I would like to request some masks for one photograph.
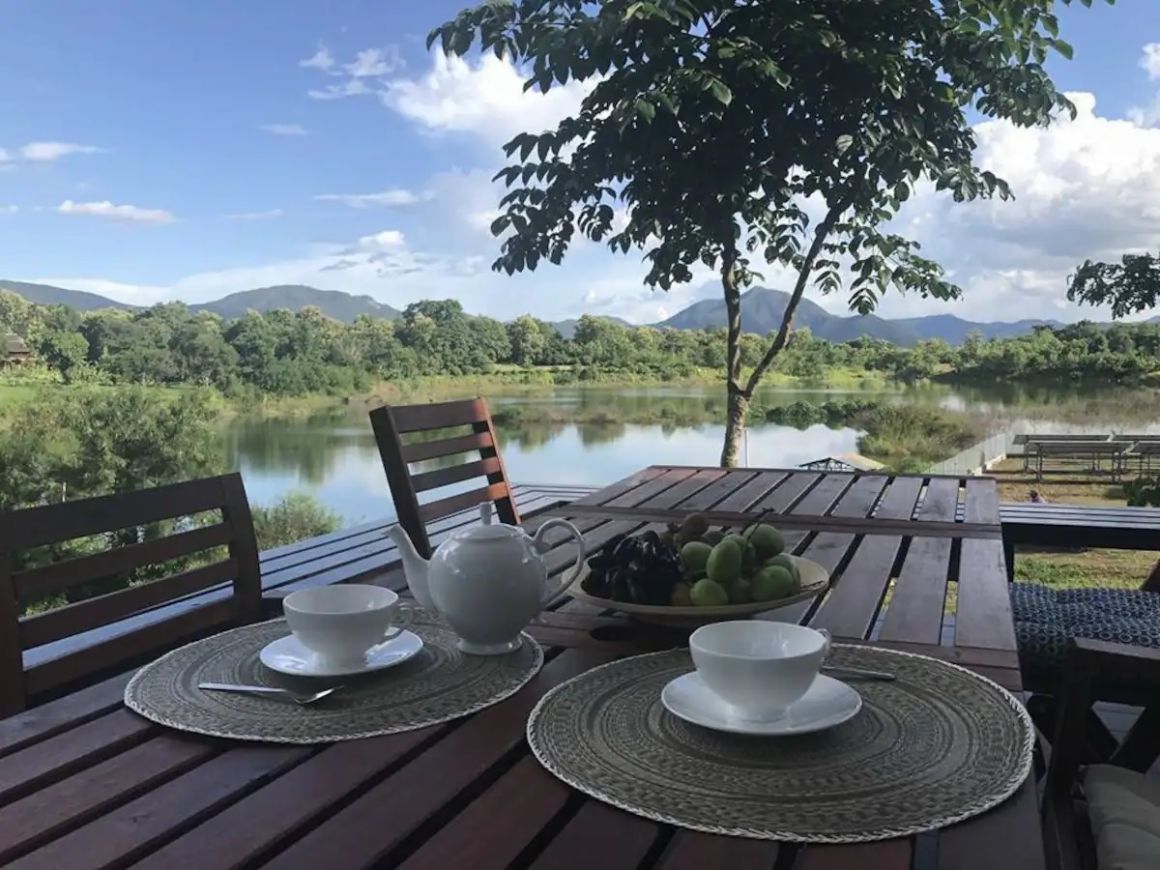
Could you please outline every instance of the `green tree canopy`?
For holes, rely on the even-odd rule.
[[[649,266],[645,282],[664,289],[691,280],[697,262],[718,271],[729,315],[726,372],[729,412],[722,463],[735,464],[749,401],[761,378],[787,343],[794,314],[807,285],[832,293],[848,287],[850,307],[867,314],[890,286],[943,300],[960,293],[912,241],[890,231],[887,226],[917,184],[927,181],[960,201],[1010,194],[1006,183],[974,162],[976,139],[966,112],[1026,125],[1048,123],[1054,111],[1073,109],[1043,69],[1051,51],[1070,56],[1071,48],[1059,38],[1054,0],[761,0],[612,0],[597,4],[574,0],[489,0],[436,29],[428,40],[462,56],[475,45],[513,59],[528,75],[525,87],[547,91],[572,79],[593,83],[578,112],[548,131],[520,133],[504,147],[513,162],[496,174],[509,188],[491,230],[504,240],[494,268],[510,273],[562,261],[577,232],[620,252],[642,247]],[[740,295],[762,263],[780,264],[796,274],[782,325],[746,379],[742,380]]]

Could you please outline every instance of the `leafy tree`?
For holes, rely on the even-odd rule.
[[[34,326],[39,320],[34,306],[21,296],[4,290],[0,290],[0,338],[6,332],[11,332],[27,340],[35,340]]]
[[[1152,309],[1160,303],[1160,257],[1147,254],[1124,254],[1119,265],[1087,260],[1081,265],[1071,280],[1067,295],[1069,300],[1091,305],[1111,305],[1113,318],[1120,318],[1130,314]]]
[[[74,447],[68,460],[61,465],[60,476],[73,494],[132,491],[169,482],[196,477],[209,473],[219,465],[220,457],[215,453],[213,425],[217,417],[206,395],[195,391],[185,391],[173,401],[159,401],[155,392],[139,387],[123,387],[116,390],[90,390],[73,397],[61,421],[62,430],[72,441]]]
[[[505,325],[499,321],[489,317],[471,317],[470,325],[473,336],[472,341],[474,347],[479,349],[489,364],[504,361],[511,357],[511,346]]]
[[[850,274],[850,307],[867,314],[891,285],[940,300],[959,296],[959,288],[944,280],[937,264],[919,255],[916,244],[885,227],[917,184],[927,180],[959,201],[1009,195],[1007,183],[974,164],[975,138],[966,111],[1024,126],[1048,123],[1055,109],[1073,109],[1042,67],[1051,50],[1069,56],[1072,48],[1059,39],[1053,0],[886,0],[875,2],[775,0],[611,0],[597,5],[573,0],[489,0],[432,31],[427,41],[462,56],[478,38],[482,49],[509,56],[528,70],[527,88],[549,89],[572,79],[593,83],[578,113],[546,131],[521,133],[504,146],[513,163],[496,174],[510,187],[491,230],[504,238],[495,269],[512,273],[562,261],[577,231],[618,251],[646,248],[647,284],[665,289],[691,279],[698,261],[718,271],[728,312],[726,375],[728,410],[722,465],[736,464],[748,407],[758,383],[786,345],[797,307],[808,285],[836,293]],[[781,264],[797,274],[783,321],[754,369],[743,379],[740,350],[742,289],[758,277],[753,261]],[[618,201],[627,218],[623,228],[613,225]]]
[[[159,400],[156,391],[128,386],[114,390],[90,388],[70,390],[67,402],[52,394],[14,409],[0,423],[0,508],[19,506],[106,493],[135,490],[212,473],[221,463],[213,445],[217,442],[213,427],[216,417],[208,397],[202,392],[186,391],[174,400]]]
[[[95,364],[100,364],[111,354],[127,344],[126,334],[133,330],[131,313],[116,309],[102,309],[85,315],[80,328],[81,333],[85,338],[88,345],[88,361]]]
[[[42,333],[37,348],[38,354],[43,361],[60,372],[66,382],[70,382],[75,371],[86,362],[89,348],[88,344],[81,333],[58,329],[51,329]]]
[[[527,366],[536,365],[540,363],[548,344],[548,340],[536,319],[529,315],[523,315],[508,323],[506,328],[512,361],[518,365]]]

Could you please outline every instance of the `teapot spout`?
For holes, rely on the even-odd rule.
[[[386,532],[398,549],[403,565],[406,582],[412,595],[421,606],[430,611],[436,610],[429,591],[428,580],[428,571],[430,562],[419,555],[410,538],[401,525],[396,524],[388,528]]]

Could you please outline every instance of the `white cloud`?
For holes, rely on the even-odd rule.
[[[343,81],[307,90],[307,97],[318,100],[334,100],[367,95],[378,92],[387,82],[385,77],[406,66],[396,45],[390,45],[380,48],[370,48],[357,52],[350,63],[339,64],[325,47],[321,47],[315,56],[300,62],[300,66],[315,68],[328,76],[342,78]]]
[[[329,70],[335,66],[335,60],[325,45],[320,44],[316,52],[308,58],[299,61],[298,66],[305,68],[311,68],[325,71]]]
[[[348,74],[354,78],[377,77],[388,75],[403,66],[403,61],[396,46],[388,46],[383,48],[373,48],[357,52],[354,61],[343,67]]]
[[[403,232],[396,230],[385,230],[378,233],[362,237],[357,241],[357,248],[373,251],[401,248],[405,242]]]
[[[1155,126],[1160,125],[1160,93],[1157,93],[1150,102],[1144,105],[1130,108],[1128,112],[1128,118],[1138,125],[1147,126]],[[1160,43],[1150,43],[1145,46],[1139,63],[1140,67],[1146,70],[1150,80],[1160,79]]]
[[[88,154],[97,153],[103,150],[95,146],[60,142],[47,141],[28,143],[20,148],[19,153],[25,161],[40,162],[54,161],[62,157],[77,154]]]
[[[925,190],[912,199],[898,221],[900,232],[924,243],[924,253],[943,264],[966,293],[952,309],[961,316],[988,321],[1050,316],[1066,319],[1103,316],[1100,312],[1071,305],[1065,298],[1068,276],[1085,258],[1116,260],[1127,251],[1154,249],[1160,238],[1160,130],[1097,115],[1095,97],[1089,93],[1070,93],[1078,113],[1074,120],[1062,115],[1050,127],[1020,128],[1003,121],[987,121],[976,127],[979,144],[977,162],[1011,183],[1015,201],[990,200],[957,205],[947,196]],[[883,311],[891,316],[938,311],[939,304],[893,294],[884,299]],[[828,307],[840,307],[845,299],[830,299]]]
[[[288,123],[273,123],[260,125],[260,129],[265,132],[275,135],[282,136],[305,136],[309,134],[308,130],[300,124]]]
[[[14,214],[20,211],[18,206],[9,204],[11,205],[0,205],[0,215],[5,214]]]
[[[389,189],[375,193],[355,194],[321,194],[314,197],[317,201],[331,201],[338,202],[353,208],[363,208],[393,206],[406,206],[415,204],[431,198],[431,192],[416,192],[405,189]]]
[[[433,55],[432,69],[425,75],[415,79],[396,79],[388,82],[381,96],[386,105],[413,121],[422,129],[429,132],[460,132],[473,134],[492,144],[502,144],[521,131],[537,132],[553,127],[561,120],[577,111],[584,97],[595,85],[595,81],[573,82],[552,88],[547,94],[523,89],[524,79],[512,63],[489,54],[474,63],[436,51]]]
[[[12,159],[10,154],[5,148],[0,148],[0,163],[4,163],[9,161]]]
[[[318,100],[332,100],[355,96],[370,94],[371,90],[361,79],[353,78],[341,84],[332,84],[322,88],[309,89],[306,96]]]
[[[1143,126],[1157,126],[1160,122],[1160,95],[1157,95],[1151,102],[1143,106],[1132,107],[1127,114],[1129,120],[1138,125]]]
[[[1160,42],[1154,42],[1145,45],[1143,49],[1143,54],[1140,61],[1140,66],[1145,69],[1152,80],[1160,79]]]
[[[109,201],[77,202],[66,200],[57,207],[58,213],[95,216],[131,222],[162,224],[172,223],[177,219],[171,212],[159,209],[150,209],[126,204],[118,205]]]
[[[284,216],[284,210],[276,208],[270,210],[233,213],[223,216],[229,220],[253,221],[260,220],[275,219]]]

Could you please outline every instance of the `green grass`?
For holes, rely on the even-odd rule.
[[[33,385],[19,384],[8,384],[0,383],[0,409],[11,407],[30,400],[35,397],[39,388]]]
[[[1060,588],[1115,588],[1138,589],[1150,573],[1160,554],[1155,552],[1096,549],[1056,550],[1022,547],[1017,550],[1015,562],[1015,579]],[[1036,481],[1034,473],[1022,471],[1022,458],[1001,461],[989,472],[997,476],[1000,501],[1028,502],[1031,490],[1038,490],[1049,503],[1124,507],[1126,502],[1122,486],[1107,479],[1054,472],[1050,465],[1042,481]]]

